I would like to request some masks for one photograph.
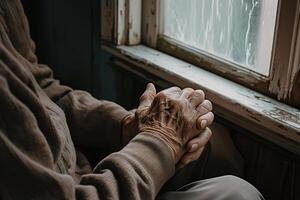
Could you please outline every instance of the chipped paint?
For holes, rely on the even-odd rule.
[[[115,48],[103,47],[118,58],[127,62],[136,67],[162,79],[170,83],[183,87],[199,88],[205,91],[207,98],[212,101],[215,106],[215,111],[218,115],[223,117],[235,124],[244,128],[290,151],[300,154],[300,111],[297,109],[277,101],[257,92],[226,79],[176,58],[144,46],[140,45],[132,47],[122,46]]]
[[[157,44],[157,40],[159,24],[159,0],[143,0],[142,5],[142,11],[143,15],[142,16],[143,20],[142,27],[142,42],[148,46],[153,47],[151,48],[156,48]]]

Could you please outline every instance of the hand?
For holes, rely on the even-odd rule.
[[[178,164],[177,167],[181,168],[190,162],[198,159],[203,151],[205,145],[208,141],[212,133],[209,128],[205,128],[210,125],[213,121],[214,116],[212,112],[212,105],[209,100],[204,100],[197,108],[201,116],[198,118],[197,123],[200,130],[201,128],[201,133],[196,137],[190,140],[186,146],[187,152],[183,155]],[[122,142],[124,146],[138,133],[138,120],[135,115],[136,109],[129,112],[132,114],[127,115],[123,120]],[[196,101],[201,102],[204,98],[204,93],[198,90],[195,94],[189,98],[194,102]],[[141,99],[149,94],[148,88],[142,96]],[[184,90],[190,90],[189,88]],[[155,92],[155,87],[154,90]]]
[[[211,130],[207,127],[212,124],[214,117],[213,113],[211,112],[212,110],[212,105],[210,101],[206,100],[204,100],[204,101],[198,109],[199,110],[201,115],[200,120],[204,122],[202,122],[203,127],[202,128],[202,132],[195,138],[190,140],[187,145],[187,151],[182,157],[177,165],[177,168],[181,168],[193,161],[198,160],[201,155],[204,149],[212,134]]]
[[[199,136],[189,141],[187,145],[187,151],[182,157],[178,163],[177,166],[177,168],[181,168],[185,166],[191,162],[199,159],[202,154],[202,153],[212,134],[211,130],[208,128],[206,128]]]
[[[170,88],[161,92],[156,95],[154,84],[148,84],[147,88],[142,97],[141,95],[139,108],[137,109],[136,116],[138,123],[137,127],[139,132],[143,132],[155,135],[165,141],[172,151],[176,163],[186,151],[185,147],[188,141],[199,136],[200,130],[207,126],[211,122],[200,114],[202,109],[200,104],[204,102],[204,93],[200,90],[195,90],[188,88],[182,90],[176,87]]]

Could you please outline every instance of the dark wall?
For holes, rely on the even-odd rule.
[[[107,65],[110,56],[100,49],[100,0],[95,0],[22,0],[23,5],[30,24],[31,35],[37,46],[36,51],[40,62],[48,65],[53,69],[55,77],[65,84],[77,89],[89,90],[95,97],[113,100],[117,100],[116,86],[117,76],[117,72]]]

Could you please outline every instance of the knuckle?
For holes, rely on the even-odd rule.
[[[212,110],[213,106],[212,104],[208,99],[207,101],[206,99],[209,110]]]
[[[208,100],[204,100],[204,102],[202,104],[203,107],[209,111],[213,110],[212,109],[212,103]]]
[[[190,103],[188,99],[181,99],[179,100],[174,100],[179,106],[184,107],[188,105]]]
[[[203,90],[197,89],[199,90],[195,90],[195,93],[204,98],[205,98],[205,94]]]
[[[155,97],[157,99],[165,99],[166,97],[166,96],[165,92],[161,91],[163,92],[159,92]]]
[[[195,90],[189,87],[188,88],[184,88],[183,91],[189,92],[193,92]]]
[[[204,96],[205,94],[203,90],[198,89],[194,91],[200,95]]]
[[[177,91],[181,90],[179,87],[175,86],[174,86],[169,89],[175,90],[179,90]]]

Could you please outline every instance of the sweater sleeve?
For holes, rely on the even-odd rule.
[[[154,199],[162,185],[174,174],[174,162],[170,150],[161,140],[146,133],[141,133],[121,151],[112,154],[99,163],[92,174],[84,175],[81,180],[80,184],[75,183],[71,176],[57,173],[45,167],[29,157],[25,154],[4,135],[7,134],[0,131],[0,177],[0,198],[5,199],[16,200],[21,199],[26,200],[39,199],[50,200],[54,199],[67,200],[101,200],[109,199],[113,200],[124,199],[132,200],[141,199],[146,200]]]
[[[2,111],[0,115],[0,199],[6,199],[13,200],[22,199],[26,200],[37,199],[86,200],[111,199],[153,199],[161,187],[174,173],[174,161],[170,149],[160,138],[147,133],[141,133],[136,137],[125,147],[120,151],[116,152],[105,158],[96,166],[93,173],[82,176],[79,183],[75,182],[71,175],[58,173],[54,170],[53,155],[48,142],[41,131],[34,114],[20,99],[11,92],[6,81],[0,75],[0,103]]]
[[[95,98],[87,92],[79,90],[73,90],[66,86],[62,85],[56,80],[52,78],[52,72],[46,65],[40,65],[33,71],[36,79],[41,87],[52,100],[61,107],[65,114],[72,138],[75,145],[87,146],[89,147],[104,148],[111,152],[121,149],[122,119],[130,113],[122,107],[112,102],[103,100],[99,100]]]
[[[19,0],[3,0],[0,4],[0,34],[6,49],[11,54],[32,73],[35,79],[47,95],[53,101],[57,104],[64,110],[70,130],[73,141],[77,145],[101,148],[105,148],[109,151],[120,149],[121,145],[120,139],[121,137],[121,121],[129,112],[120,106],[112,102],[98,100],[94,98],[87,92],[77,90],[73,90],[69,87],[62,85],[59,81],[54,79],[52,71],[47,65],[38,64],[38,60],[35,54],[35,45],[31,38],[27,20],[21,4]]]

